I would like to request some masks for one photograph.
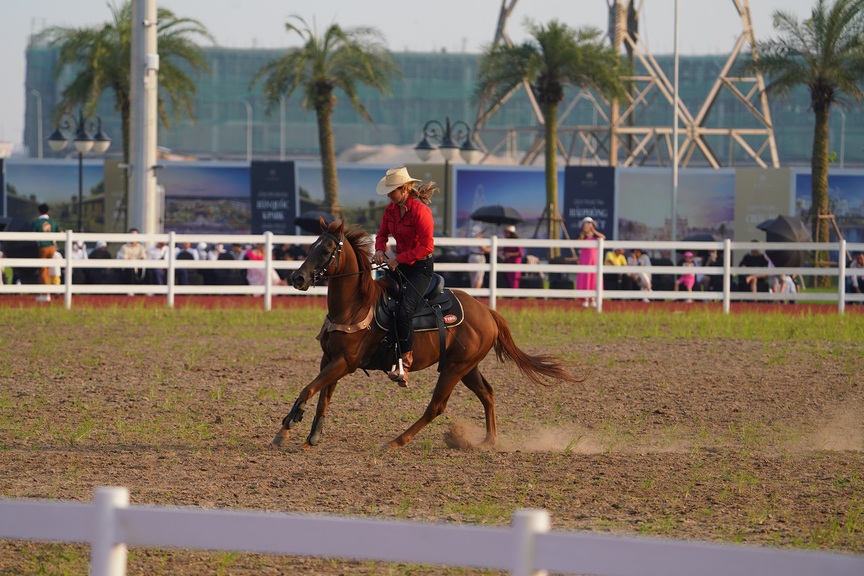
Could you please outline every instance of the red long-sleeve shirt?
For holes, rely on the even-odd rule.
[[[400,210],[398,205],[389,203],[385,209],[381,224],[377,234],[375,244],[376,250],[385,251],[390,235],[396,240],[397,261],[401,264],[412,264],[429,256],[434,248],[434,222],[431,209],[421,201],[413,197],[409,197],[405,204],[406,210],[404,214],[400,216]]]

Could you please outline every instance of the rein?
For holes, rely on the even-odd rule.
[[[362,270],[357,272],[334,274],[327,274],[327,271],[341,255],[343,249],[345,238],[344,233],[339,237],[329,232],[324,231],[321,235],[319,242],[324,238],[330,238],[336,245],[326,262],[321,268],[315,268],[312,273],[312,278],[313,284],[318,284],[319,281],[323,279],[345,277],[358,275],[385,268],[385,264],[372,266],[371,270],[367,271]]]

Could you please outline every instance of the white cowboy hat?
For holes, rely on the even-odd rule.
[[[411,177],[405,167],[390,168],[386,173],[385,177],[380,180],[376,187],[376,192],[378,195],[385,196],[395,189],[409,182],[420,182],[420,180]]]
[[[590,216],[586,216],[580,221],[579,225],[581,228],[585,224],[589,222],[594,223],[596,226],[596,221],[591,217]]]
[[[516,229],[515,225],[508,225],[504,227],[504,231],[507,232],[511,233],[516,234]]]

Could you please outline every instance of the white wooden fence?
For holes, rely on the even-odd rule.
[[[509,528],[363,519],[358,518],[129,505],[129,491],[124,488],[96,488],[93,503],[28,500],[0,500],[0,538],[57,541],[89,544],[92,576],[123,576],[126,572],[127,546],[191,549],[438,565],[501,570],[520,576],[550,572],[607,576],[861,576],[864,572],[864,556],[822,552],[792,550],[582,533],[551,532],[547,510],[516,510]]]
[[[680,266],[614,267],[604,266],[602,256],[595,267],[574,263],[504,264],[493,259],[485,264],[436,262],[435,270],[442,273],[481,270],[488,274],[489,288],[462,288],[471,295],[489,298],[490,307],[495,308],[498,300],[512,297],[566,299],[595,298],[598,312],[602,312],[604,300],[615,299],[721,301],[724,312],[730,312],[732,302],[749,301],[782,302],[836,302],[838,313],[843,314],[848,302],[864,303],[864,294],[846,294],[846,278],[862,272],[847,267],[845,254],[864,251],[864,243],[808,243],[653,241],[609,241],[482,238],[452,238],[440,237],[435,239],[438,247],[457,250],[486,244],[495,255],[501,247],[514,246],[537,250],[557,248],[565,255],[585,247],[597,247],[600,255],[617,248],[675,252],[717,250],[723,265],[684,268]],[[174,271],[181,268],[203,270],[264,269],[269,278],[271,271],[296,269],[302,262],[276,260],[272,258],[274,244],[310,244],[315,238],[310,236],[232,235],[172,234],[136,234],[133,239],[145,244],[164,240],[169,247],[167,260],[85,260],[61,259],[52,262],[52,266],[62,266],[65,272],[65,283],[57,286],[23,285],[0,285],[0,294],[48,294],[63,295],[66,308],[71,308],[74,295],[93,294],[145,294],[165,297],[167,306],[173,307],[177,295],[203,294],[263,296],[262,305],[267,310],[271,309],[273,295],[324,295],[326,287],[314,287],[303,294],[289,286],[175,285]],[[556,288],[502,288],[497,285],[497,272],[513,272],[542,274],[625,273],[649,272],[653,275],[691,273],[722,277],[723,291],[674,291],[604,290],[600,281],[594,291]],[[805,277],[826,276],[837,278],[837,292],[799,292],[794,294],[733,292],[733,276],[740,274],[759,274],[774,275],[783,273]],[[779,250],[824,251],[842,255],[834,266],[817,268],[809,267],[744,268],[733,265],[734,250],[741,254],[754,248],[761,250]],[[265,261],[240,260],[236,261],[182,260],[175,259],[176,246],[184,242],[265,244]],[[88,268],[161,268],[166,270],[166,285],[97,285],[73,283],[73,271]],[[68,245],[79,239],[92,244],[99,240],[120,245],[134,237],[129,234],[67,233],[0,232],[0,244],[11,241],[54,240]],[[0,266],[42,268],[46,261],[35,258],[7,258],[0,260]]]

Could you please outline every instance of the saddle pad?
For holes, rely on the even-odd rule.
[[[411,321],[415,332],[438,330],[435,309],[440,309],[445,328],[460,325],[464,319],[464,313],[461,303],[451,290],[445,288],[444,292],[430,301],[425,301]],[[391,330],[395,316],[395,300],[388,297],[380,299],[375,307],[374,316],[377,326],[381,329],[388,332]]]

